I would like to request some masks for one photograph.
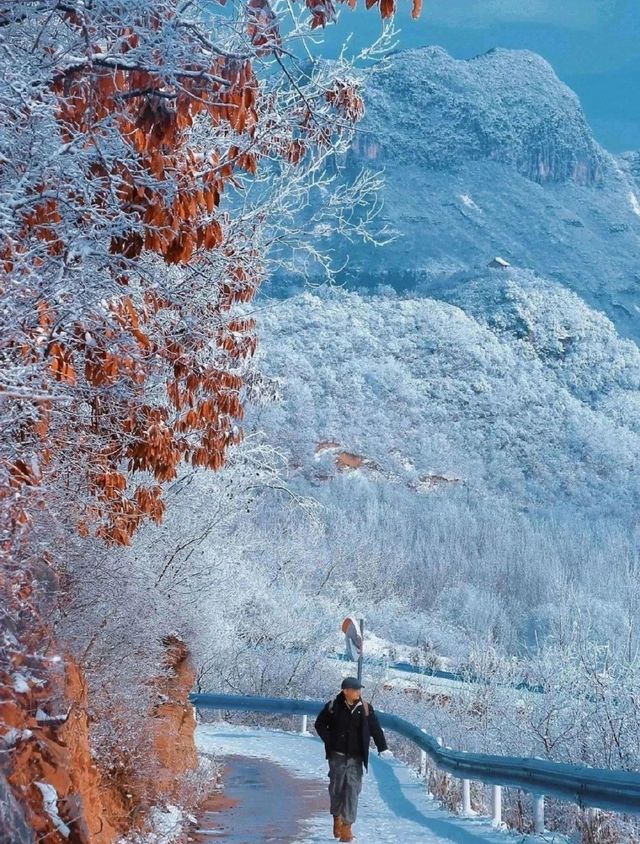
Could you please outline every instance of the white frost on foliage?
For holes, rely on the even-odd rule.
[[[169,804],[163,807],[157,806],[152,809],[148,818],[149,831],[144,833],[132,833],[119,839],[117,844],[173,844],[183,832],[185,824],[190,819],[179,807]]]
[[[31,730],[26,729],[22,730],[15,728],[11,728],[1,736],[2,740],[6,748],[13,748],[18,742],[27,740],[31,738],[33,734]]]
[[[183,827],[185,817],[181,809],[173,805],[168,805],[164,808],[155,807],[151,813],[151,823],[153,830],[152,836],[150,839],[150,844],[171,844],[180,833]]]
[[[21,673],[17,673],[13,675],[13,683],[14,689],[17,693],[21,694],[25,694],[29,693],[30,689],[29,683],[25,677]]]
[[[261,410],[260,419],[311,482],[318,473],[317,443],[339,441],[347,451],[362,455],[389,475],[412,485],[432,474],[462,478],[474,489],[524,506],[567,503],[624,512],[640,501],[640,485],[634,468],[640,459],[640,352],[634,342],[620,338],[611,322],[561,286],[537,278],[533,273],[510,268],[498,282],[494,273],[480,274],[450,292],[451,303],[418,297],[363,296],[343,291],[300,294],[263,316],[263,366],[283,384],[284,402]],[[326,451],[327,471],[336,457]]]

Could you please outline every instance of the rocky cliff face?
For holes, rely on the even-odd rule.
[[[12,731],[7,779],[15,797],[20,802],[27,825],[39,836],[53,842],[67,840],[84,844],[110,844],[127,826],[127,813],[121,797],[103,783],[102,776],[91,755],[86,690],[78,667],[70,657],[50,678],[50,693],[46,699],[25,689],[17,694],[12,704],[4,706],[3,719]]]
[[[10,788],[13,799],[0,814],[0,830],[7,830],[11,837],[1,839],[31,844],[35,836],[52,844],[65,841],[75,844],[110,844],[134,827],[144,828],[146,811],[159,802],[180,796],[183,776],[197,766],[192,709],[186,699],[195,679],[186,646],[174,636],[165,640],[166,656],[163,674],[154,681],[158,690],[158,704],[150,715],[150,744],[146,769],[136,770],[134,778],[117,779],[101,767],[92,752],[88,694],[82,671],[71,657],[53,667],[47,697],[25,686],[13,701],[5,702],[1,713],[7,729],[4,740],[7,752],[5,765],[6,779],[0,785]]]
[[[586,185],[601,182],[607,159],[594,140],[577,97],[573,92],[558,80],[549,64],[538,55],[526,51],[493,50],[470,61],[457,61],[439,47],[429,47],[396,54],[375,69],[367,87],[367,114],[355,153],[386,162],[406,157],[429,169],[447,170],[472,160],[487,159],[511,165],[529,179],[540,183],[572,181]]]
[[[165,639],[166,654],[165,661],[166,674],[157,679],[159,700],[153,711],[154,752],[157,768],[155,787],[157,793],[165,793],[173,797],[178,793],[182,776],[197,767],[198,758],[194,740],[194,711],[187,699],[194,685],[195,675],[189,659],[188,649],[182,641],[173,635]]]
[[[442,291],[481,273],[496,255],[574,291],[594,309],[605,313],[625,336],[640,339],[640,273],[637,256],[640,251],[640,172],[637,155],[614,158],[596,144],[576,96],[556,77],[551,67],[540,57],[525,51],[496,50],[468,61],[457,61],[437,47],[398,52],[372,70],[365,87],[366,115],[346,164],[348,179],[363,169],[384,170],[383,207],[377,221],[385,231],[383,248],[370,243],[346,242],[334,233],[319,233],[319,248],[332,252],[341,282],[352,288],[376,289],[381,283],[398,291],[445,298]]]

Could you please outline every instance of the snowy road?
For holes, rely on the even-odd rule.
[[[360,844],[491,844],[514,844],[527,841],[542,841],[541,837],[527,836],[495,830],[486,818],[462,819],[448,813],[427,797],[425,788],[411,770],[397,761],[385,762],[374,756],[362,793],[358,824],[353,828]],[[327,769],[321,744],[317,738],[276,731],[245,728],[221,724],[200,726],[197,731],[197,741],[200,751],[220,755],[267,759],[278,763],[295,775],[327,783]],[[299,844],[327,844],[332,841],[327,797],[327,812],[310,817],[304,824],[304,833],[298,840]],[[287,799],[285,795],[274,795],[275,800]]]

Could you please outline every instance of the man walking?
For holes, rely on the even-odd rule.
[[[372,737],[381,757],[389,758],[394,755],[388,750],[384,734],[372,706],[361,698],[362,685],[356,678],[348,677],[342,681],[341,692],[336,698],[325,705],[315,722],[315,729],[324,743],[329,767],[331,813],[334,819],[333,833],[335,838],[342,842],[353,842],[352,826],[356,819],[359,795],[362,787],[363,768],[368,769],[369,746]]]

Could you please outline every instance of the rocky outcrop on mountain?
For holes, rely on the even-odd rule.
[[[345,178],[353,178],[361,169],[384,170],[383,206],[377,219],[384,247],[370,242],[345,242],[334,232],[319,233],[319,247],[332,253],[340,282],[353,289],[377,290],[379,286],[445,299],[444,291],[483,271],[496,256],[576,292],[589,306],[606,314],[623,335],[640,340],[640,193],[637,155],[613,157],[595,142],[577,98],[556,76],[546,60],[525,51],[495,50],[471,60],[455,60],[439,47],[398,52],[371,70],[364,90],[367,113],[346,162]]]
[[[541,183],[570,181],[590,185],[601,181],[607,164],[606,158],[594,140],[577,97],[556,76],[549,64],[538,55],[527,51],[493,50],[468,61],[455,60],[441,48],[429,47],[396,53],[373,71],[367,87],[367,114],[354,153],[369,159],[397,163],[398,159],[412,160],[428,169],[447,170],[475,159],[486,159],[510,164],[528,178]]]
[[[640,151],[633,151],[621,155],[618,159],[624,170],[629,173],[639,191],[640,189]]]

